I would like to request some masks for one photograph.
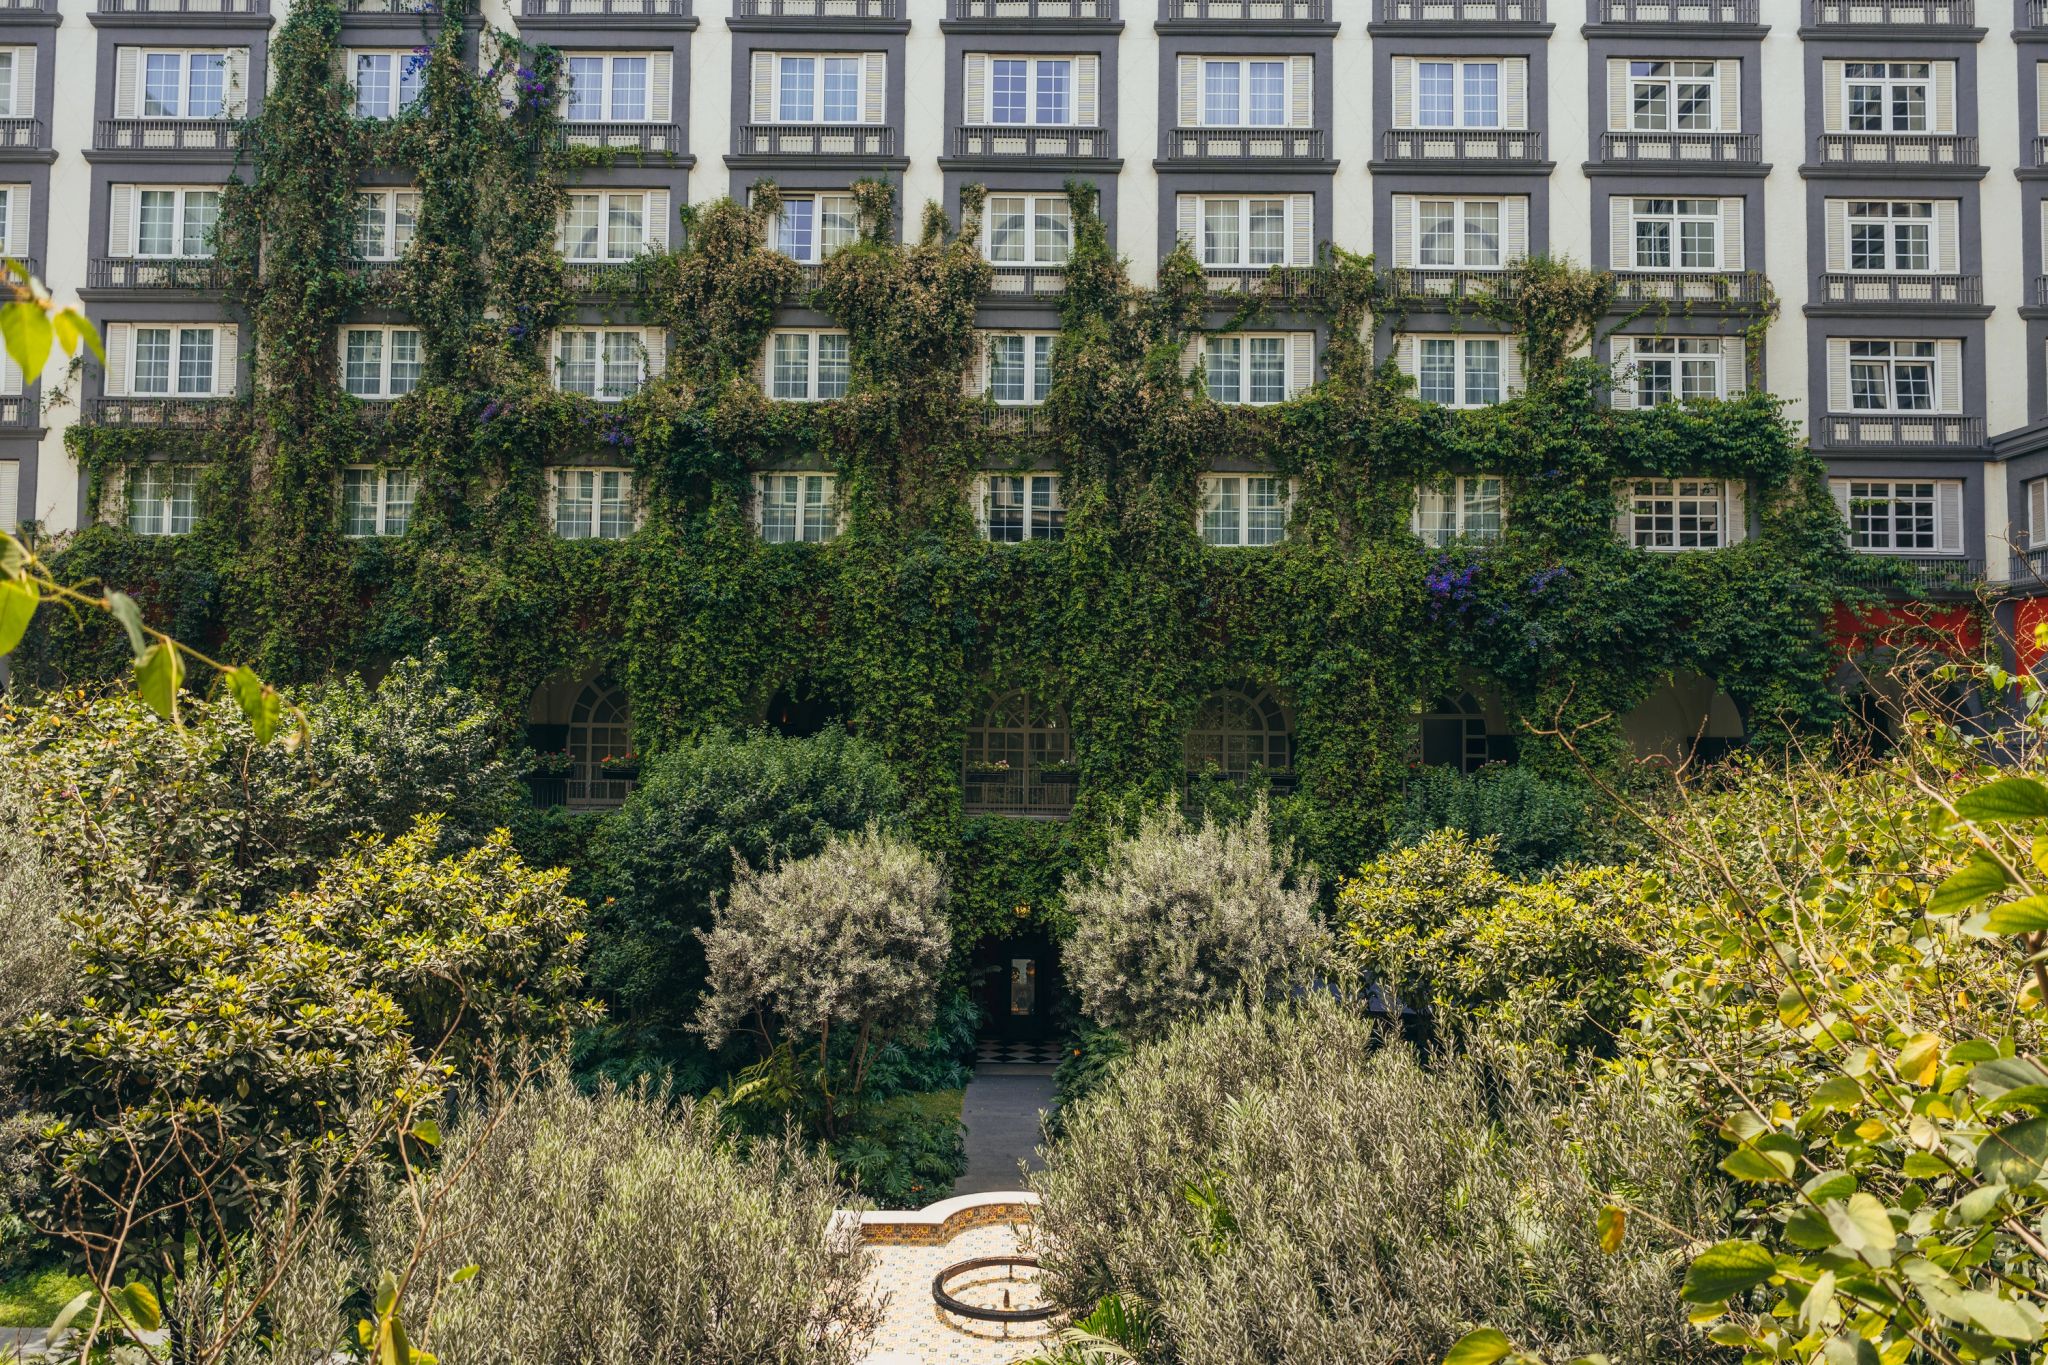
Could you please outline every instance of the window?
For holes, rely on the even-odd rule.
[[[646,54],[570,54],[566,60],[567,92],[562,116],[570,122],[643,122],[649,120],[650,56]]]
[[[1049,389],[1051,374],[1051,357],[1056,334],[1048,332],[1029,333],[998,333],[987,336],[988,392],[996,403],[1008,405],[1027,405],[1044,403]]]
[[[1627,518],[1628,540],[1635,548],[1659,551],[1718,548],[1731,542],[1729,498],[1723,480],[1643,479],[1629,484]]]
[[[400,50],[355,51],[350,54],[355,117],[365,119],[388,119],[412,109],[422,93],[426,61],[424,51]]]
[[[1503,515],[1503,480],[1497,475],[1465,475],[1418,488],[1413,524],[1416,535],[1426,544],[1441,549],[1457,542],[1484,544],[1496,542],[1500,538]]]
[[[797,401],[814,401],[840,398],[846,394],[850,377],[849,338],[845,332],[821,331],[778,331],[770,334],[768,357],[768,393],[772,398]]]
[[[633,754],[628,700],[622,690],[594,680],[583,688],[573,706],[567,730],[571,768],[566,785],[565,802],[572,806],[607,806],[621,803],[632,790],[633,778],[614,774],[606,760],[627,758]]]
[[[641,191],[604,191],[568,194],[564,216],[563,247],[565,259],[572,262],[616,263],[629,260],[646,252],[654,242],[652,210],[657,210],[665,228],[667,194]]]
[[[770,543],[822,543],[834,539],[841,528],[835,475],[817,472],[765,473],[757,475],[757,513],[761,539]]]
[[[343,330],[343,374],[346,393],[365,399],[393,399],[413,392],[419,382],[421,366],[420,334],[417,329],[400,327],[351,327]]]
[[[1929,131],[1929,105],[1931,82],[1931,64],[1926,62],[1848,62],[1844,66],[1847,131],[1871,133],[1923,133]]]
[[[1071,738],[1061,711],[1020,692],[999,696],[966,732],[963,754],[964,806],[968,812],[1064,815],[1072,806],[1074,783]]]
[[[11,49],[0,49],[0,115],[27,110],[33,106],[34,90],[25,88],[17,91],[18,74],[17,65],[17,50]],[[21,64],[33,70],[32,58]]]
[[[1720,126],[1717,105],[1717,62],[1716,61],[1630,61],[1628,70],[1629,130],[1644,132],[1714,131]]]
[[[184,534],[193,530],[197,516],[198,466],[150,462],[132,467],[126,476],[127,526],[134,534],[151,536]]]
[[[229,54],[225,51],[145,50],[140,52],[141,118],[213,119],[225,116],[229,99]]]
[[[1850,407],[1852,411],[1936,411],[1936,342],[1928,341],[1850,339],[1847,344]]]
[[[382,469],[371,466],[349,466],[342,471],[342,525],[344,537],[357,538],[404,535],[408,531],[416,484],[415,470],[407,469]]]
[[[1221,547],[1254,547],[1275,545],[1284,539],[1291,508],[1291,482],[1283,476],[1212,474],[1202,476],[1201,538],[1206,545]]]
[[[365,261],[392,261],[402,257],[412,241],[416,227],[420,197],[418,191],[400,190],[359,191],[355,197],[352,245],[356,258]]]
[[[638,515],[632,471],[615,468],[557,468],[552,474],[554,534],[565,539],[622,539],[636,529]]]
[[[1506,338],[1474,336],[1426,336],[1407,339],[1414,347],[1414,370],[1420,399],[1450,407],[1480,407],[1499,402],[1504,395],[1504,362],[1512,343]]]
[[[1284,709],[1271,693],[1230,687],[1209,694],[1198,710],[1183,748],[1186,767],[1192,775],[1213,771],[1228,778],[1245,779],[1262,772],[1291,770],[1293,763],[1291,727]]]
[[[1071,253],[1073,234],[1071,205],[1063,193],[1040,194],[993,194],[986,199],[984,215],[987,260],[998,265],[1065,266]]]
[[[1254,198],[1201,198],[1198,245],[1202,265],[1223,267],[1249,267],[1302,264],[1290,261],[1292,195]]]
[[[135,192],[134,254],[151,258],[206,258],[212,256],[221,195],[217,189],[138,187]]]
[[[1861,552],[1900,554],[1961,554],[1961,481],[1955,480],[1831,480],[1831,489],[1849,527],[1851,547]]]
[[[1642,270],[1717,270],[1721,265],[1719,243],[1722,205],[1719,199],[1638,198],[1631,200],[1631,268]]]
[[[26,185],[0,186],[0,255],[23,258],[29,255],[27,225],[29,218],[30,188]]]
[[[1648,407],[1671,402],[1722,398],[1733,388],[1724,369],[1724,348],[1722,338],[1668,337],[1634,337],[1625,342],[1619,359],[1626,372],[1620,379],[1628,385],[1635,406]]]
[[[1204,381],[1209,398],[1219,403],[1259,405],[1282,402],[1306,385],[1305,380],[1313,338],[1303,334],[1228,334],[1204,336],[1202,354]]]
[[[785,123],[853,123],[862,122],[864,54],[824,55],[776,55],[774,70],[774,107],[776,120]]]
[[[1934,246],[1935,204],[1931,201],[1847,201],[1845,210],[1848,254],[1846,267],[1852,271],[1927,273],[1936,270]]]
[[[1225,59],[1205,58],[1201,60],[1201,125],[1215,127],[1258,127],[1287,125],[1290,106],[1290,62],[1285,59]]]
[[[852,195],[819,193],[812,195],[790,195],[783,198],[774,228],[776,247],[780,253],[803,264],[818,264],[839,249],[856,241],[859,235],[857,210]]]
[[[215,392],[215,364],[219,330],[212,326],[135,326],[133,333],[134,350],[131,390],[135,396],[212,396]]]
[[[564,392],[606,401],[617,401],[638,393],[655,366],[651,364],[646,333],[640,328],[565,329],[557,334],[556,353],[558,387]]]
[[[1502,231],[1503,201],[1487,199],[1418,199],[1415,204],[1416,224],[1415,266],[1424,268],[1495,269],[1503,264]]]
[[[1432,60],[1415,62],[1416,127],[1502,128],[1502,63],[1497,60]]]
[[[1059,474],[1044,473],[1020,475],[986,475],[981,481],[980,523],[985,538],[998,543],[1020,543],[1032,540],[1058,541],[1064,539],[1064,511]]]
[[[1468,693],[1434,703],[1418,717],[1419,758],[1425,765],[1453,767],[1468,773],[1478,770],[1494,757],[1483,708],[1476,698]]]
[[[2028,513],[2027,548],[2038,549],[2048,546],[2048,478],[2036,478],[2025,483]],[[0,528],[7,524],[4,519],[0,519]],[[0,512],[4,512],[4,506],[0,506]]]
[[[996,56],[989,58],[988,120],[991,124],[1054,126],[1074,124],[1075,61],[1069,57]]]

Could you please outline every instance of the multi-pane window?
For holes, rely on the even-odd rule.
[[[344,328],[342,345],[344,386],[347,393],[365,399],[391,399],[411,393],[418,385],[421,368],[420,332],[416,328],[371,326]]]
[[[1415,110],[1417,127],[1502,128],[1502,63],[1497,60],[1420,60],[1415,63]]]
[[[1850,544],[1856,550],[1874,553],[1958,553],[1960,485],[1950,480],[1836,480],[1834,490],[1838,503],[1844,506],[1850,531]]]
[[[777,121],[788,123],[854,123],[862,121],[864,57],[860,54],[824,54],[804,55],[778,54],[775,59],[773,107]]]
[[[1508,341],[1499,337],[1465,336],[1413,337],[1418,395],[1422,400],[1452,407],[1480,407],[1499,402],[1503,395],[1503,363]]]
[[[767,362],[768,396],[778,399],[805,401],[836,399],[846,394],[850,377],[849,337],[845,332],[823,331],[777,331],[770,335]]]
[[[1848,62],[1844,67],[1846,131],[1873,133],[1922,133],[1930,130],[1931,63],[1924,62]]]
[[[349,466],[342,471],[341,502],[343,535],[353,538],[405,535],[409,527],[416,486],[416,473],[410,469],[384,469],[372,466]]]
[[[553,526],[557,536],[566,539],[619,539],[631,534],[638,524],[633,472],[615,468],[558,468],[552,472]]]
[[[1853,271],[1890,272],[1930,272],[1936,268],[1934,245],[1935,207],[1933,201],[1851,201],[1846,204],[1847,268]]]
[[[364,119],[388,119],[405,112],[417,104],[423,89],[426,59],[422,53],[406,50],[355,51],[350,54],[355,116]]]
[[[1854,411],[1933,411],[1938,407],[1936,353],[1936,342],[1921,340],[1850,340],[1847,347],[1850,408]]]
[[[21,258],[29,255],[27,226],[30,189],[25,185],[0,186],[0,255]]]
[[[1723,347],[1720,337],[1632,337],[1624,357],[1628,371],[1621,380],[1630,386],[1636,406],[1647,407],[1671,402],[1721,398],[1728,392],[1723,367]]]
[[[989,261],[1001,265],[1061,266],[1067,263],[1072,249],[1073,231],[1071,204],[1063,193],[991,194],[985,202],[986,254]]]
[[[1503,510],[1503,480],[1497,475],[1466,475],[1419,487],[1413,523],[1416,535],[1431,547],[1444,548],[1455,542],[1492,543],[1500,538]]]
[[[410,190],[369,190],[356,193],[351,246],[357,259],[365,261],[392,261],[402,257],[414,237],[419,209],[419,192]]]
[[[210,119],[222,117],[228,109],[230,56],[226,51],[144,50],[139,56],[141,94],[140,117]]]
[[[140,188],[136,190],[135,255],[154,258],[204,258],[213,255],[214,235],[219,215],[220,193],[217,189],[169,187]]]
[[[571,54],[566,60],[567,90],[563,116],[570,122],[643,122],[649,119],[650,57],[646,54]]]
[[[1289,74],[1290,63],[1284,59],[1203,58],[1201,62],[1201,123],[1211,127],[1258,127],[1286,125],[1290,105]]]
[[[1048,332],[990,334],[987,339],[988,393],[997,403],[1011,405],[1039,404],[1045,401],[1051,381],[1051,357],[1056,334]]]
[[[564,257],[571,262],[623,262],[643,254],[650,248],[650,200],[662,198],[643,191],[604,191],[569,193],[564,213]]]
[[[133,350],[130,386],[133,396],[211,396],[215,391],[218,330],[215,326],[135,326],[133,333]]]
[[[1058,541],[1063,539],[1065,512],[1058,473],[1017,475],[988,475],[982,479],[981,525],[986,538],[997,543],[1019,543],[1030,540]]]
[[[995,125],[1069,126],[1074,120],[1075,62],[1069,57],[993,56],[988,63],[988,120]]]
[[[1415,265],[1428,268],[1493,269],[1503,264],[1502,229],[1503,201],[1491,199],[1423,199],[1415,201]]]
[[[1235,404],[1265,404],[1283,402],[1288,396],[1290,337],[1284,334],[1234,334],[1206,336],[1203,346],[1204,381],[1209,397],[1216,402]]]
[[[556,357],[558,381],[561,391],[605,401],[621,400],[640,392],[650,367],[643,330],[636,328],[580,328],[558,332]]]
[[[1288,478],[1264,475],[1210,474],[1201,477],[1200,533],[1204,544],[1221,547],[1255,547],[1275,545],[1284,539],[1290,511],[1291,490]]]
[[[762,540],[772,543],[823,543],[837,536],[840,522],[836,475],[819,472],[757,474],[757,511]]]
[[[18,84],[27,84],[20,81],[17,49],[0,49],[0,115],[19,109],[32,108],[34,96],[33,89],[17,89]]]
[[[138,535],[175,535],[191,532],[197,520],[199,467],[193,465],[150,462],[131,467],[125,476],[127,528]]]
[[[1717,270],[1720,266],[1719,242],[1722,205],[1718,199],[1635,198],[1631,202],[1632,268],[1643,270]]]
[[[1718,480],[1688,479],[1643,479],[1630,482],[1626,518],[1630,543],[1638,549],[1657,550],[1714,549],[1730,543],[1729,504],[1725,482]]]
[[[1290,202],[1287,196],[1233,198],[1203,198],[1200,203],[1200,229],[1199,248],[1202,264],[1209,266],[1268,266],[1289,264],[1290,222]]]
[[[776,248],[780,253],[803,264],[818,264],[835,251],[858,240],[858,212],[853,198],[850,194],[819,193],[811,195],[788,195],[783,198],[774,228]]]
[[[1629,130],[1647,132],[1713,131],[1720,126],[1717,105],[1717,62],[1710,60],[1684,61],[1630,61],[1628,74]]]

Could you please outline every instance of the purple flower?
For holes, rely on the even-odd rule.
[[[1564,566],[1560,565],[1544,569],[1531,576],[1528,585],[1528,591],[1531,596],[1541,596],[1552,586],[1561,582],[1568,585],[1571,578],[1570,570]]]
[[[1432,614],[1440,620],[1449,612],[1462,616],[1469,612],[1476,603],[1477,597],[1475,586],[1476,566],[1470,564],[1460,565],[1447,556],[1440,556],[1425,577],[1425,590],[1430,596]]]

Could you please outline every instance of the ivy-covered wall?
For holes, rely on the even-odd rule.
[[[201,431],[74,428],[71,448],[101,496],[124,464],[169,455],[206,464],[202,528],[178,539],[133,537],[111,515],[63,550],[67,573],[123,585],[176,633],[289,680],[384,660],[440,637],[466,678],[501,701],[511,732],[536,687],[566,670],[599,669],[628,687],[638,747],[651,751],[713,726],[755,724],[777,690],[795,679],[844,699],[849,721],[898,764],[927,837],[962,858],[988,924],[1051,892],[1050,873],[1111,814],[1180,789],[1184,732],[1206,691],[1232,680],[1273,689],[1293,707],[1299,757],[1288,822],[1326,871],[1349,870],[1373,849],[1410,764],[1416,704],[1480,677],[1522,726],[1575,731],[1581,753],[1618,755],[1621,717],[1677,668],[1716,679],[1756,729],[1826,723],[1837,712],[1823,622],[1848,567],[1825,483],[1769,396],[1617,413],[1597,398],[1606,376],[1576,353],[1611,307],[1611,281],[1558,264],[1534,261],[1482,313],[1524,335],[1526,394],[1482,412],[1423,405],[1362,340],[1392,308],[1370,261],[1332,252],[1294,309],[1319,311],[1329,329],[1321,384],[1273,408],[1219,407],[1187,375],[1186,347],[1204,325],[1243,325],[1260,301],[1221,318],[1186,248],[1165,261],[1155,290],[1131,286],[1081,186],[1051,394],[1029,437],[992,435],[986,402],[964,390],[987,278],[972,221],[951,225],[933,208],[901,243],[886,188],[861,186],[864,240],[830,258],[813,303],[851,333],[852,390],[830,404],[772,404],[753,375],[775,308],[801,288],[796,266],[763,246],[774,190],[684,211],[671,251],[641,259],[604,308],[670,332],[667,373],[632,400],[602,405],[553,388],[545,339],[577,306],[554,241],[564,185],[593,154],[565,148],[555,118],[559,60],[466,22],[459,4],[428,20],[424,100],[395,123],[357,122],[339,69],[340,4],[295,5],[274,46],[277,81],[250,135],[251,183],[230,193],[220,238],[256,341],[255,396]],[[1016,687],[1067,710],[1080,777],[1072,826],[962,818],[960,760],[964,728],[993,692]],[[1743,480],[1761,532],[1714,553],[1655,555],[1624,548],[1614,533],[1616,479],[1648,473]],[[1206,549],[1197,533],[1198,476],[1220,459],[1258,459],[1299,481],[1287,543],[1259,550]],[[376,416],[337,385],[336,330],[362,310],[398,307],[424,333],[421,388]],[[638,471],[645,527],[625,541],[560,541],[544,522],[546,467],[596,455]],[[802,456],[838,472],[848,528],[826,545],[764,545],[749,516],[749,471]],[[978,538],[966,491],[976,471],[1056,465],[1069,511],[1064,541],[999,547]],[[1483,550],[1426,550],[1408,530],[1415,486],[1462,470],[1504,474],[1510,506],[1501,543]],[[412,166],[423,200],[409,258],[381,284],[349,261],[351,193],[366,166]],[[411,532],[393,541],[343,539],[337,509],[340,467],[367,461],[413,467],[420,485]],[[117,672],[126,648],[96,622],[50,621],[24,655],[44,677]],[[1531,733],[1523,761],[1562,766],[1559,744]]]

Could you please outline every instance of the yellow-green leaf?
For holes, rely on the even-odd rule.
[[[1768,1249],[1752,1241],[1731,1239],[1707,1248],[1688,1267],[1681,1293],[1683,1301],[1695,1304],[1723,1304],[1736,1295],[1763,1283],[1775,1272],[1775,1263]]]
[[[1493,1365],[1508,1355],[1513,1349],[1511,1342],[1498,1329],[1482,1327],[1468,1333],[1453,1344],[1444,1359],[1443,1365]]]
[[[123,627],[129,638],[132,653],[139,659],[149,645],[144,633],[140,608],[131,597],[121,591],[109,591],[104,598],[104,607]]]
[[[1956,815],[1969,820],[1993,822],[2048,818],[2048,786],[2030,778],[2009,775],[1960,796],[1955,803]]]
[[[1597,1220],[1597,1228],[1600,1248],[1604,1253],[1612,1254],[1619,1250],[1625,1236],[1627,1217],[1626,1210],[1616,1205],[1606,1205],[1600,1209]]]
[[[276,733],[281,719],[281,701],[275,690],[262,682],[256,673],[245,666],[236,666],[226,674],[226,684],[251,726],[258,744],[267,744]]]
[[[2048,928],[2048,896],[2034,895],[1992,907],[1988,916],[1988,928],[1995,933],[2010,935],[2036,933]]]
[[[33,580],[26,578],[0,580],[0,655],[9,654],[18,646],[36,611],[40,598],[39,589]]]
[[[6,351],[19,367],[25,383],[34,381],[44,370],[51,347],[53,331],[51,320],[40,305],[29,301],[13,301],[0,306],[0,339],[4,339]]]
[[[162,717],[175,722],[178,717],[178,694],[184,679],[184,665],[175,644],[160,642],[149,646],[135,665],[137,689],[143,700]]]
[[[1899,1054],[1896,1065],[1900,1076],[1913,1085],[1924,1086],[1931,1084],[1939,1073],[1942,1054],[1942,1044],[1939,1037],[1930,1033],[1922,1033],[1909,1041]]]
[[[2007,876],[2001,865],[1988,855],[1978,853],[1965,866],[1938,885],[1926,905],[1927,913],[1938,915],[1958,912],[2004,889],[2007,884]]]

